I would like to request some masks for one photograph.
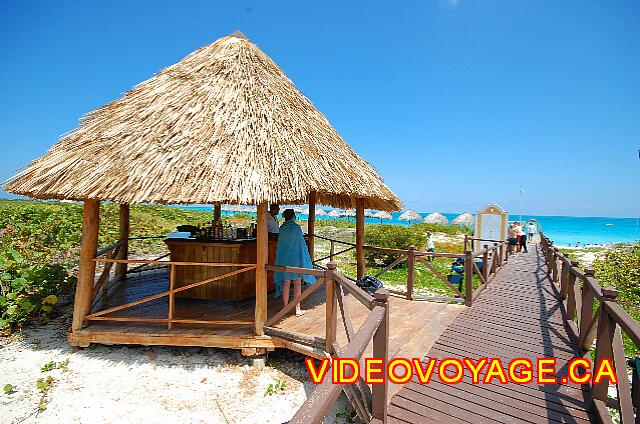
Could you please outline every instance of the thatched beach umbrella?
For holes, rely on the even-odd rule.
[[[440,213],[435,212],[430,214],[426,217],[425,218],[423,222],[430,224],[447,225],[448,225],[448,219]]]
[[[402,207],[400,200],[384,183],[373,167],[353,151],[326,119],[295,86],[273,60],[240,33],[233,33],[199,49],[136,86],[121,97],[85,115],[76,129],[66,134],[47,152],[0,186],[4,191],[36,198],[83,200],[83,231],[73,321],[69,339],[76,342],[92,303],[100,201],[120,202],[120,240],[129,240],[129,204],[140,203],[173,204],[225,204],[257,205],[255,334],[262,337],[267,313],[267,204],[321,204],[335,207],[395,211]],[[364,226],[360,219],[356,232],[358,278],[364,277]],[[117,263],[116,275],[126,274],[126,263]],[[120,259],[127,259],[127,246],[118,252]],[[309,251],[314,252],[312,236],[309,241]],[[313,221],[309,230],[313,235]]]
[[[341,213],[339,210],[335,209],[333,210],[331,210],[328,214],[328,216],[334,218],[334,220],[341,217]]]
[[[316,207],[315,212],[316,216],[327,216],[327,212],[323,209],[318,207]]]
[[[370,218],[371,218],[375,217],[376,211],[368,209],[367,208],[364,212],[364,216]]]
[[[381,223],[382,223],[383,220],[392,220],[392,216],[390,213],[383,211],[379,211],[375,214],[374,218],[379,218]]]
[[[408,221],[410,225],[412,221],[421,221],[423,217],[416,212],[412,210],[407,210],[407,211],[401,214],[398,218],[399,220]]]
[[[474,227],[475,225],[475,219],[473,215],[469,213],[466,212],[456,217],[452,222],[455,225],[470,227]]]

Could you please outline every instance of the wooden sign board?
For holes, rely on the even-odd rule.
[[[477,212],[474,239],[497,240],[501,241],[506,239],[507,235],[508,213],[497,204],[489,204],[482,210]],[[481,242],[478,245],[483,246],[491,242]]]

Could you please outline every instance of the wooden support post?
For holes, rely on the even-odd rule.
[[[473,299],[473,263],[474,259],[472,253],[469,249],[465,251],[464,275],[465,291],[465,302],[466,306],[471,306]]]
[[[488,249],[484,251],[482,259],[483,263],[482,275],[486,284],[488,281],[488,267],[489,263],[488,258]]]
[[[578,261],[571,261],[571,266],[567,270],[567,304],[566,309],[567,313],[567,317],[570,321],[574,320],[577,310],[577,300],[575,295],[576,291],[575,288],[576,280],[576,276],[571,272],[571,267],[573,267],[578,267]]]
[[[580,345],[584,352],[590,351],[591,345],[586,343],[589,331],[589,325],[591,321],[593,312],[593,306],[595,295],[589,284],[588,285],[585,280],[582,287],[582,306],[581,315],[579,323],[579,337]],[[588,267],[585,271],[585,279],[594,276],[594,270]]]
[[[81,243],[80,260],[74,305],[72,325],[72,332],[80,330],[82,328],[85,317],[89,311],[92,299],[96,265],[94,261],[97,251],[97,243],[99,227],[99,201],[92,199],[85,199],[83,207],[83,219]]]
[[[603,299],[598,320],[596,347],[594,369],[596,364],[600,364],[603,359],[607,359],[613,361],[613,343],[616,326],[615,320],[608,314],[604,305],[605,302],[611,302],[615,303],[618,292],[614,287],[609,286],[602,288]],[[609,379],[605,378],[598,384],[592,383],[592,395],[595,400],[607,401],[609,383]],[[624,364],[616,364],[616,367],[624,366]]]
[[[221,221],[221,204],[219,203],[215,203],[214,206],[214,221],[219,222]]]
[[[172,321],[174,317],[175,307],[175,294],[173,293],[169,294],[168,316],[168,328],[170,331],[173,327],[173,323]],[[172,290],[175,288],[175,280],[176,268],[175,270],[176,265],[171,264],[170,266],[169,289]]]
[[[333,239],[331,239],[330,242],[330,254],[329,258],[330,262],[332,262],[334,261],[335,247],[335,243]]]
[[[267,319],[267,274],[266,265],[268,261],[268,208],[267,203],[262,203],[257,206],[257,232],[256,273],[255,326],[255,334],[259,336],[264,335],[264,325]]]
[[[326,331],[325,338],[326,342],[325,349],[326,353],[332,353],[333,344],[336,340],[337,324],[337,301],[335,293],[335,279],[333,274],[337,268],[337,264],[334,262],[329,262],[327,268],[325,288],[326,302]],[[339,286],[338,290],[342,290]]]
[[[316,216],[317,192],[312,190],[309,195],[309,204],[308,227],[307,231],[309,238],[309,242],[308,246],[310,255],[312,262],[314,261],[315,243],[315,226]]]
[[[381,369],[386,369],[389,357],[389,305],[388,301],[389,293],[386,289],[379,289],[373,294],[375,306],[382,306],[386,309],[385,317],[374,334],[373,339],[373,358],[382,358],[384,362]],[[378,420],[382,423],[387,423],[388,387],[388,378],[385,378],[383,384],[374,384],[372,387],[372,416],[373,420]]]
[[[365,277],[365,265],[364,242],[364,199],[360,198],[356,198],[355,202],[356,204],[356,247],[357,269],[357,279],[360,280]]]
[[[413,300],[413,296],[415,276],[415,254],[416,246],[411,245],[413,246],[409,246],[407,253],[408,260],[407,261],[407,287],[406,300]]]
[[[554,247],[550,257],[552,261],[552,282],[557,284],[558,280],[558,264],[557,257],[559,250],[557,247]]]
[[[130,208],[128,204],[119,204],[119,239],[121,243],[118,253],[117,259],[121,259],[128,260],[129,242],[128,240],[130,232]],[[117,263],[115,267],[115,272],[116,280],[126,278],[127,269],[128,263]]]
[[[563,300],[567,298],[569,290],[569,267],[565,261],[561,261],[560,285],[560,293]]]

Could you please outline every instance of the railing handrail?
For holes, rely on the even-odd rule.
[[[605,358],[612,361],[616,374],[618,399],[610,398],[608,394],[609,381],[605,379],[600,383],[591,383],[591,391],[594,408],[601,422],[612,422],[607,406],[618,409],[622,424],[630,424],[636,421],[634,417],[634,405],[627,373],[627,365],[622,338],[622,330],[629,337],[636,347],[640,349],[640,324],[631,317],[618,303],[616,299],[618,292],[613,286],[602,287],[595,277],[593,269],[580,270],[577,261],[571,260],[557,248],[553,246],[553,242],[540,231],[541,244],[548,267],[549,276],[553,284],[559,284],[564,307],[568,318],[577,332],[580,347],[585,353],[592,349],[595,339],[595,363]],[[594,300],[600,301],[600,306],[594,316]]]
[[[329,372],[323,381],[309,396],[289,422],[303,424],[321,422],[329,411],[343,389],[343,384],[333,384]],[[341,350],[338,356],[346,358],[353,358],[359,361],[375,333],[383,322],[387,313],[387,308],[380,306],[374,306],[369,315],[361,327],[356,333],[354,338]]]
[[[488,267],[488,271],[478,272],[476,265],[471,265],[469,269],[465,269],[465,281],[469,280],[465,287],[469,294],[465,294],[465,302],[469,307],[483,290],[490,279],[494,277],[497,271],[508,257],[507,241],[483,239],[492,242],[492,245],[475,251],[466,251],[461,254],[420,251],[411,246],[407,249],[388,248],[366,245],[362,246],[366,250],[387,253],[398,255],[398,259],[377,273],[374,278],[379,278],[406,260],[409,271],[407,277],[407,291],[388,290],[393,294],[403,296],[410,300],[418,300],[414,296],[414,283],[415,273],[410,271],[415,268],[415,261],[425,264],[426,263],[418,258],[431,257],[443,257],[457,259],[472,259],[478,257],[482,257],[484,268]],[[344,244],[354,248],[355,244],[328,237],[315,235],[317,237],[331,242],[331,254],[318,260],[332,259],[344,251],[334,253],[333,248],[334,243]],[[441,273],[426,264],[429,269],[453,291],[455,296],[459,296],[459,291],[455,290]],[[478,275],[483,282],[474,292],[472,288],[472,279],[474,274]],[[444,298],[439,296],[433,299],[438,300],[460,301],[459,297]],[[430,300],[426,297],[419,300]],[[499,253],[500,260],[496,260]],[[487,258],[491,253],[491,259]],[[465,244],[468,239],[465,237]]]

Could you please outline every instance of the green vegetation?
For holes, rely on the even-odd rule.
[[[62,369],[65,373],[68,369],[68,367],[70,360],[68,359],[65,360],[60,362],[50,361],[41,367],[41,371],[44,372],[50,371],[56,369]]]
[[[7,334],[31,318],[46,320],[55,315],[59,294],[67,292],[74,287],[82,222],[82,206],[77,204],[11,200],[0,200],[0,334]],[[159,206],[131,206],[131,236],[143,236],[165,234],[174,230],[176,225],[182,223],[203,223],[212,219],[212,213]],[[118,235],[118,205],[104,203],[101,207],[99,244],[103,247],[116,242]],[[131,243],[131,255],[143,255],[161,251],[164,247],[161,239],[137,240]]]
[[[14,386],[10,384],[5,384],[3,387],[3,392],[6,394],[11,394],[13,392],[14,388]]]
[[[597,279],[602,286],[612,286],[619,290],[619,294],[617,298],[619,304],[633,317],[636,322],[640,322],[640,243],[632,246],[621,246],[615,249],[607,250],[605,254],[600,258],[596,259],[593,263]],[[631,341],[626,335],[624,335],[625,351],[629,355],[640,355],[640,350]]]
[[[274,383],[270,383],[265,393],[265,396],[277,395],[285,391],[287,383],[285,380],[278,380]]]

